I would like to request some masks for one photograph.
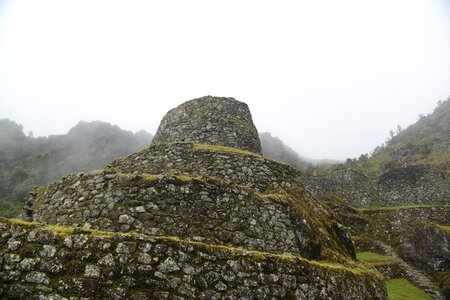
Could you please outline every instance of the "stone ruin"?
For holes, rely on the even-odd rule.
[[[443,205],[448,204],[450,197],[450,189],[449,180],[445,170],[435,166],[418,164],[420,165],[412,165],[399,168],[394,168],[382,174],[378,181],[378,189],[383,202],[388,205],[411,204],[432,205],[439,204]]]
[[[65,176],[61,180],[34,190],[27,199],[22,216],[24,220],[0,219],[0,267],[0,297],[15,299],[303,299],[387,299],[383,277],[373,269],[356,261],[353,243],[340,218],[304,189],[299,170],[261,156],[261,145],[247,105],[234,99],[207,96],[187,102],[172,110],[164,117],[152,145],[139,152],[112,162],[102,170]]]
[[[200,144],[217,145],[221,145],[249,151],[259,154],[262,154],[260,141],[257,130],[253,123],[251,114],[247,104],[231,98],[206,96],[201,98],[188,101],[169,111],[163,119],[153,140],[153,144],[164,143],[164,144],[176,142],[190,142]]]

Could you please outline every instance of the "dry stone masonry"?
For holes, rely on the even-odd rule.
[[[0,279],[0,293],[4,299],[217,299],[385,299],[383,279],[373,270],[356,265],[340,268],[326,263],[312,262],[296,256],[270,254],[209,245],[196,242],[185,242],[172,238],[142,236],[129,234],[115,234],[85,230],[42,226],[0,219],[0,241],[2,248]]]
[[[311,258],[318,254],[314,249],[320,247],[319,242],[310,242],[310,237],[321,234],[315,227],[296,224],[295,212],[291,206],[280,200],[265,197],[254,193],[252,189],[212,179],[204,179],[187,177],[126,175],[115,173],[103,173],[99,174],[73,175],[51,185],[35,199],[35,207],[33,221],[52,224],[68,224],[101,230],[125,232],[138,232],[150,235],[176,236],[183,239],[205,242],[209,244],[218,244],[276,253],[292,253]]]
[[[405,167],[392,169],[381,175],[378,184],[381,197],[387,205],[414,204],[449,204],[450,194],[450,187],[449,180],[445,171],[437,167],[426,165],[413,165]]]
[[[295,184],[300,185],[301,183],[300,179],[301,173],[296,169],[289,165],[277,162],[251,152],[243,151],[237,151],[236,149],[227,147],[212,147],[190,143],[175,143],[168,147],[163,144],[149,147],[128,157],[111,162],[111,166],[121,172],[126,173],[144,173],[151,174],[160,173],[178,175],[186,175],[195,174],[204,176],[215,177],[242,185],[247,185],[258,191],[265,191],[271,188],[289,187]]]
[[[319,198],[322,198],[335,195],[343,198],[351,205],[357,207],[388,206],[392,206],[418,204],[418,205],[447,204],[450,198],[450,186],[448,177],[445,170],[431,165],[413,165],[405,167],[390,169],[381,175],[377,181],[372,181],[363,174],[351,169],[342,169],[330,170],[325,173],[314,176],[308,175],[302,175],[302,181],[305,187],[310,193]]]
[[[261,146],[257,130],[253,123],[251,114],[247,104],[231,98],[207,96],[189,101],[188,101],[169,111],[162,121],[153,140],[153,144],[177,142],[192,142],[200,144],[221,145],[250,151],[261,154]]]
[[[382,277],[375,269],[355,261],[355,249],[348,230],[339,217],[304,189],[300,171],[289,166],[263,157],[258,136],[247,105],[233,99],[207,96],[187,102],[172,110],[164,117],[152,146],[130,156],[114,161],[102,170],[65,176],[61,180],[34,190],[27,199],[22,216],[25,221],[0,219],[0,298],[13,299],[307,299],[386,299],[386,292]]]
[[[364,230],[364,235],[373,239],[379,240],[396,245],[406,232],[410,230],[412,226],[422,222],[429,222],[446,226],[450,226],[450,205],[412,205],[409,206],[375,208],[362,211],[370,221],[368,225]]]
[[[303,181],[307,190],[312,193],[315,197],[322,198],[333,196],[338,196],[344,198],[350,205],[357,207],[368,207],[380,203],[380,199],[378,191],[375,184],[372,182],[363,174],[354,170],[348,169],[339,169],[337,170],[331,170],[327,173],[314,176],[309,175],[303,176]]]

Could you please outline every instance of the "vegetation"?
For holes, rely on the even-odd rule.
[[[382,262],[386,262],[394,260],[394,258],[390,256],[382,255],[377,253],[371,252],[357,252],[356,255],[357,260],[373,263]]]
[[[439,101],[437,106],[432,113],[426,116],[421,115],[416,123],[403,130],[399,125],[396,132],[390,131],[390,137],[384,145],[379,146],[373,151],[372,155],[364,154],[357,159],[347,159],[346,163],[338,165],[332,166],[332,168],[351,168],[363,173],[372,179],[376,179],[385,171],[391,168],[417,164],[428,164],[441,167],[447,170],[450,176],[450,97],[445,101]]]
[[[374,211],[392,211],[405,209],[426,208],[436,208],[449,209],[450,205],[425,205],[420,204],[416,205],[412,205],[394,206],[376,206],[365,208],[357,208],[357,210],[361,212]]]
[[[312,170],[313,166],[303,158],[297,154],[294,150],[287,146],[278,138],[272,136],[269,132],[259,133],[260,142],[261,140],[262,151],[265,156],[273,159],[277,161],[281,161],[291,165],[305,171]]]
[[[81,122],[70,130],[66,135],[62,135],[34,138],[31,134],[27,136],[23,131],[23,127],[7,119],[1,119],[0,124],[0,215],[11,217],[17,215],[28,192],[35,186],[44,185],[68,173],[90,170],[101,167],[112,160],[131,153],[149,144],[152,136],[144,131],[134,134],[107,123],[97,121],[93,122]]]
[[[429,300],[433,299],[405,279],[392,279],[387,281],[386,285],[388,293],[388,299],[393,300]]]

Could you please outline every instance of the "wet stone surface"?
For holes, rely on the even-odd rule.
[[[213,247],[205,244],[184,242],[167,238],[153,238],[121,235],[99,236],[87,231],[83,234],[64,231],[58,232],[47,228],[46,231],[54,231],[55,238],[53,245],[57,252],[48,261],[60,266],[61,270],[55,273],[45,267],[44,258],[38,257],[43,245],[39,240],[29,240],[29,236],[40,229],[2,219],[0,225],[0,298],[5,299],[159,299],[167,297],[171,299],[238,299],[306,299],[386,299],[386,294],[382,278],[371,271],[336,265],[330,267],[298,258],[259,253],[222,247]],[[8,241],[13,240],[22,242],[22,247],[14,250],[8,248]],[[73,244],[65,245],[64,240],[85,241],[74,248]],[[19,227],[21,232],[12,239],[13,234]]]
[[[249,151],[261,154],[261,146],[256,128],[253,123],[251,114],[247,104],[231,98],[206,96],[186,102],[173,109],[168,112],[161,122],[153,140],[153,144],[180,142],[192,142],[202,144],[217,145],[221,145]]]

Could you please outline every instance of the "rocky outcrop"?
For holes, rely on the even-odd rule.
[[[226,146],[249,151],[261,154],[261,146],[257,130],[253,123],[251,114],[247,104],[236,100],[232,98],[205,96],[184,103],[169,111],[163,119],[157,131],[153,140],[153,144],[179,142],[191,142],[199,144],[218,145]]]
[[[417,223],[409,229],[407,234],[404,235],[402,240],[398,247],[399,254],[402,258],[420,269],[430,272],[437,272],[450,271],[450,237],[441,229],[437,226],[425,223]]]
[[[413,226],[403,237],[401,242],[397,248],[400,256],[411,265],[430,274],[441,289],[443,294],[448,298],[450,295],[450,239],[448,227],[445,227],[429,223],[418,223]],[[444,228],[448,229],[445,232]]]

